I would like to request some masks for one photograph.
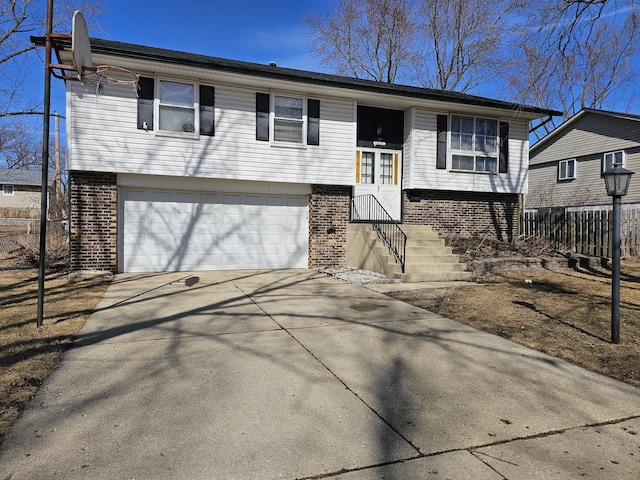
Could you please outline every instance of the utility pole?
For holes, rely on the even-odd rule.
[[[62,213],[61,192],[61,175],[60,152],[60,132],[59,128],[60,124],[60,115],[56,112],[54,112],[55,122],[55,204],[60,213]]]

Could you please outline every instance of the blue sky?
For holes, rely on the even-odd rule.
[[[107,39],[240,60],[267,63],[274,61],[280,65],[294,68],[313,69],[314,63],[310,56],[303,16],[313,10],[327,10],[331,2],[327,0],[279,0],[275,1],[233,0],[211,2],[186,0],[177,5],[175,1],[157,0],[151,3],[126,0],[110,0],[105,3],[104,13],[97,17],[98,28],[90,28],[90,35]]]
[[[329,11],[333,2],[329,0],[232,0],[211,2],[184,0],[177,6],[175,1],[157,0],[151,3],[126,0],[107,0],[102,8],[102,13],[89,20],[89,36],[111,40],[238,60],[268,64],[273,61],[281,66],[316,71],[324,71],[318,61],[312,57],[303,17],[313,11]],[[52,95],[52,111],[64,112],[64,89],[62,81],[54,80]]]

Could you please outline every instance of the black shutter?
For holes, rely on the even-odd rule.
[[[137,117],[137,128],[153,131],[154,97],[154,78],[140,77],[138,81],[138,94]]]
[[[448,120],[448,115],[437,115],[437,145],[436,168],[439,169],[446,169],[447,163],[447,142]]]
[[[509,153],[508,149],[509,149],[508,143],[509,135],[509,122],[500,122],[499,127],[499,173],[507,173],[508,171]]]
[[[319,133],[320,101],[316,100],[309,99],[307,107],[307,145],[320,145]]]
[[[269,124],[270,102],[270,98],[269,94],[261,93],[256,93],[256,140],[265,141],[269,141]]]
[[[214,87],[200,85],[199,90],[200,116],[200,135],[209,136],[214,136],[215,130],[214,124],[215,116],[215,96]]]

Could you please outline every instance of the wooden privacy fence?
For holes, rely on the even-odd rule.
[[[525,212],[522,218],[522,232],[526,237],[535,236],[548,240],[554,248],[574,253],[592,256],[612,257],[612,238],[613,234],[611,223],[613,214],[611,209],[599,209],[579,211],[567,211],[563,209],[548,209],[534,212]],[[621,212],[621,256],[637,256],[640,252],[640,208],[623,208]]]

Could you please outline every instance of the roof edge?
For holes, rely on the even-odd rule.
[[[563,115],[559,111],[477,96],[458,92],[387,83],[295,69],[228,59],[203,55],[96,38],[92,37],[91,42],[92,53],[123,57],[129,59],[170,63],[176,65],[193,67],[305,83],[343,88],[355,89],[368,92],[463,104],[469,104],[524,113],[539,117]],[[70,47],[70,40],[54,38],[54,46],[59,59],[61,49]],[[45,37],[30,37],[35,46],[45,46]]]

